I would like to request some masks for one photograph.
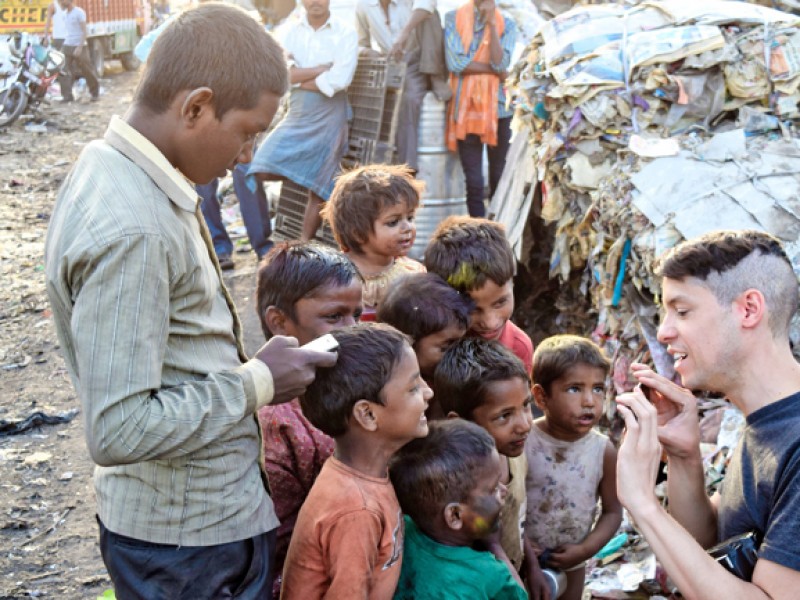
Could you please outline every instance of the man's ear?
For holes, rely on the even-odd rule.
[[[736,311],[739,316],[742,327],[746,329],[754,329],[767,315],[767,310],[766,301],[762,292],[756,289],[750,288],[741,294],[734,302]]]
[[[535,402],[538,407],[542,410],[544,410],[546,406],[547,394],[543,387],[539,384],[534,384],[532,387],[532,391]]]
[[[268,328],[273,335],[288,335],[287,332],[286,323],[289,318],[282,310],[275,306],[271,305],[266,310],[264,317]]]
[[[460,503],[453,502],[446,505],[443,511],[443,515],[445,522],[450,529],[456,530],[460,530],[464,525],[462,517],[462,507]]]
[[[367,400],[363,399],[357,401],[353,407],[352,418],[364,429],[371,432],[377,430],[378,422],[377,417],[373,409],[372,403]]]
[[[210,113],[215,119],[214,106],[214,93],[209,87],[201,87],[190,91],[186,96],[181,107],[181,118],[186,125],[190,127],[194,126],[204,117]]]

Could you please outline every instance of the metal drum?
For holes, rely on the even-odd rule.
[[[420,117],[418,136],[418,178],[424,181],[426,186],[422,205],[416,213],[417,233],[415,242],[409,254],[412,258],[421,259],[432,233],[443,219],[451,215],[467,215],[464,176],[457,153],[450,153],[446,147],[445,134],[446,103],[440,102],[430,90],[423,100]]]

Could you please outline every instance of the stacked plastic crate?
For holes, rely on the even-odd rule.
[[[353,113],[349,136],[348,148],[342,160],[342,168],[346,170],[365,164],[394,162],[395,138],[405,72],[405,63],[389,62],[383,57],[360,57],[353,80],[348,89],[348,97]],[[277,207],[273,239],[280,240],[299,239],[309,190],[290,181],[284,181]],[[329,227],[326,222],[316,235],[320,242],[336,245]]]

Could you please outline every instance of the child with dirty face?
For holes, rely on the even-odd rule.
[[[446,353],[437,367],[434,377],[434,393],[445,416],[470,420],[482,427],[492,436],[501,458],[499,465],[501,482],[508,488],[508,494],[501,514],[498,539],[500,548],[515,576],[523,578],[533,598],[541,599],[545,583],[532,547],[525,543],[523,532],[526,510],[525,476],[528,470],[524,451],[527,438],[532,426],[530,378],[522,362],[507,348],[498,342],[475,338],[463,338],[454,344]]]
[[[600,550],[615,533],[621,522],[622,509],[616,493],[616,450],[608,438],[594,429],[602,414],[606,388],[605,383],[610,363],[597,345],[587,339],[572,335],[558,335],[546,339],[539,345],[534,355],[533,371],[535,400],[545,415],[536,420],[526,443],[526,453],[528,461],[526,535],[545,566],[565,570],[567,577],[567,589],[562,598],[566,600],[579,600],[582,595],[586,561]],[[595,524],[598,497],[602,500],[602,511]]]
[[[341,249],[356,265],[364,279],[363,295],[364,311],[361,320],[374,322],[376,311],[386,294],[389,284],[403,275],[426,271],[421,264],[407,256],[411,250],[416,236],[415,216],[424,187],[423,183],[415,179],[407,166],[376,164],[353,169],[338,177],[330,198],[320,213],[329,222],[334,236]]]
[[[484,219],[460,216],[451,216],[441,222],[433,234],[424,254],[424,263],[427,271],[437,274],[460,293],[469,297],[473,303],[467,335],[495,341],[510,349],[522,362],[529,375],[531,370],[533,347],[530,337],[511,321],[514,305],[513,278],[516,272],[516,259],[501,224]]]
[[[527,595],[505,564],[486,549],[487,541],[500,525],[500,514],[506,495],[506,488],[500,481],[500,457],[491,436],[479,425],[458,418],[430,423],[428,436],[411,442],[400,451],[390,466],[390,476],[405,516],[406,531],[403,567],[394,600],[430,600],[442,598],[499,599],[526,599]]]

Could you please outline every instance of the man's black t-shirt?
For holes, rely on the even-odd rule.
[[[758,556],[800,572],[800,392],[750,413],[740,444],[734,454],[722,487],[718,522],[719,542],[753,530],[762,540]]]

